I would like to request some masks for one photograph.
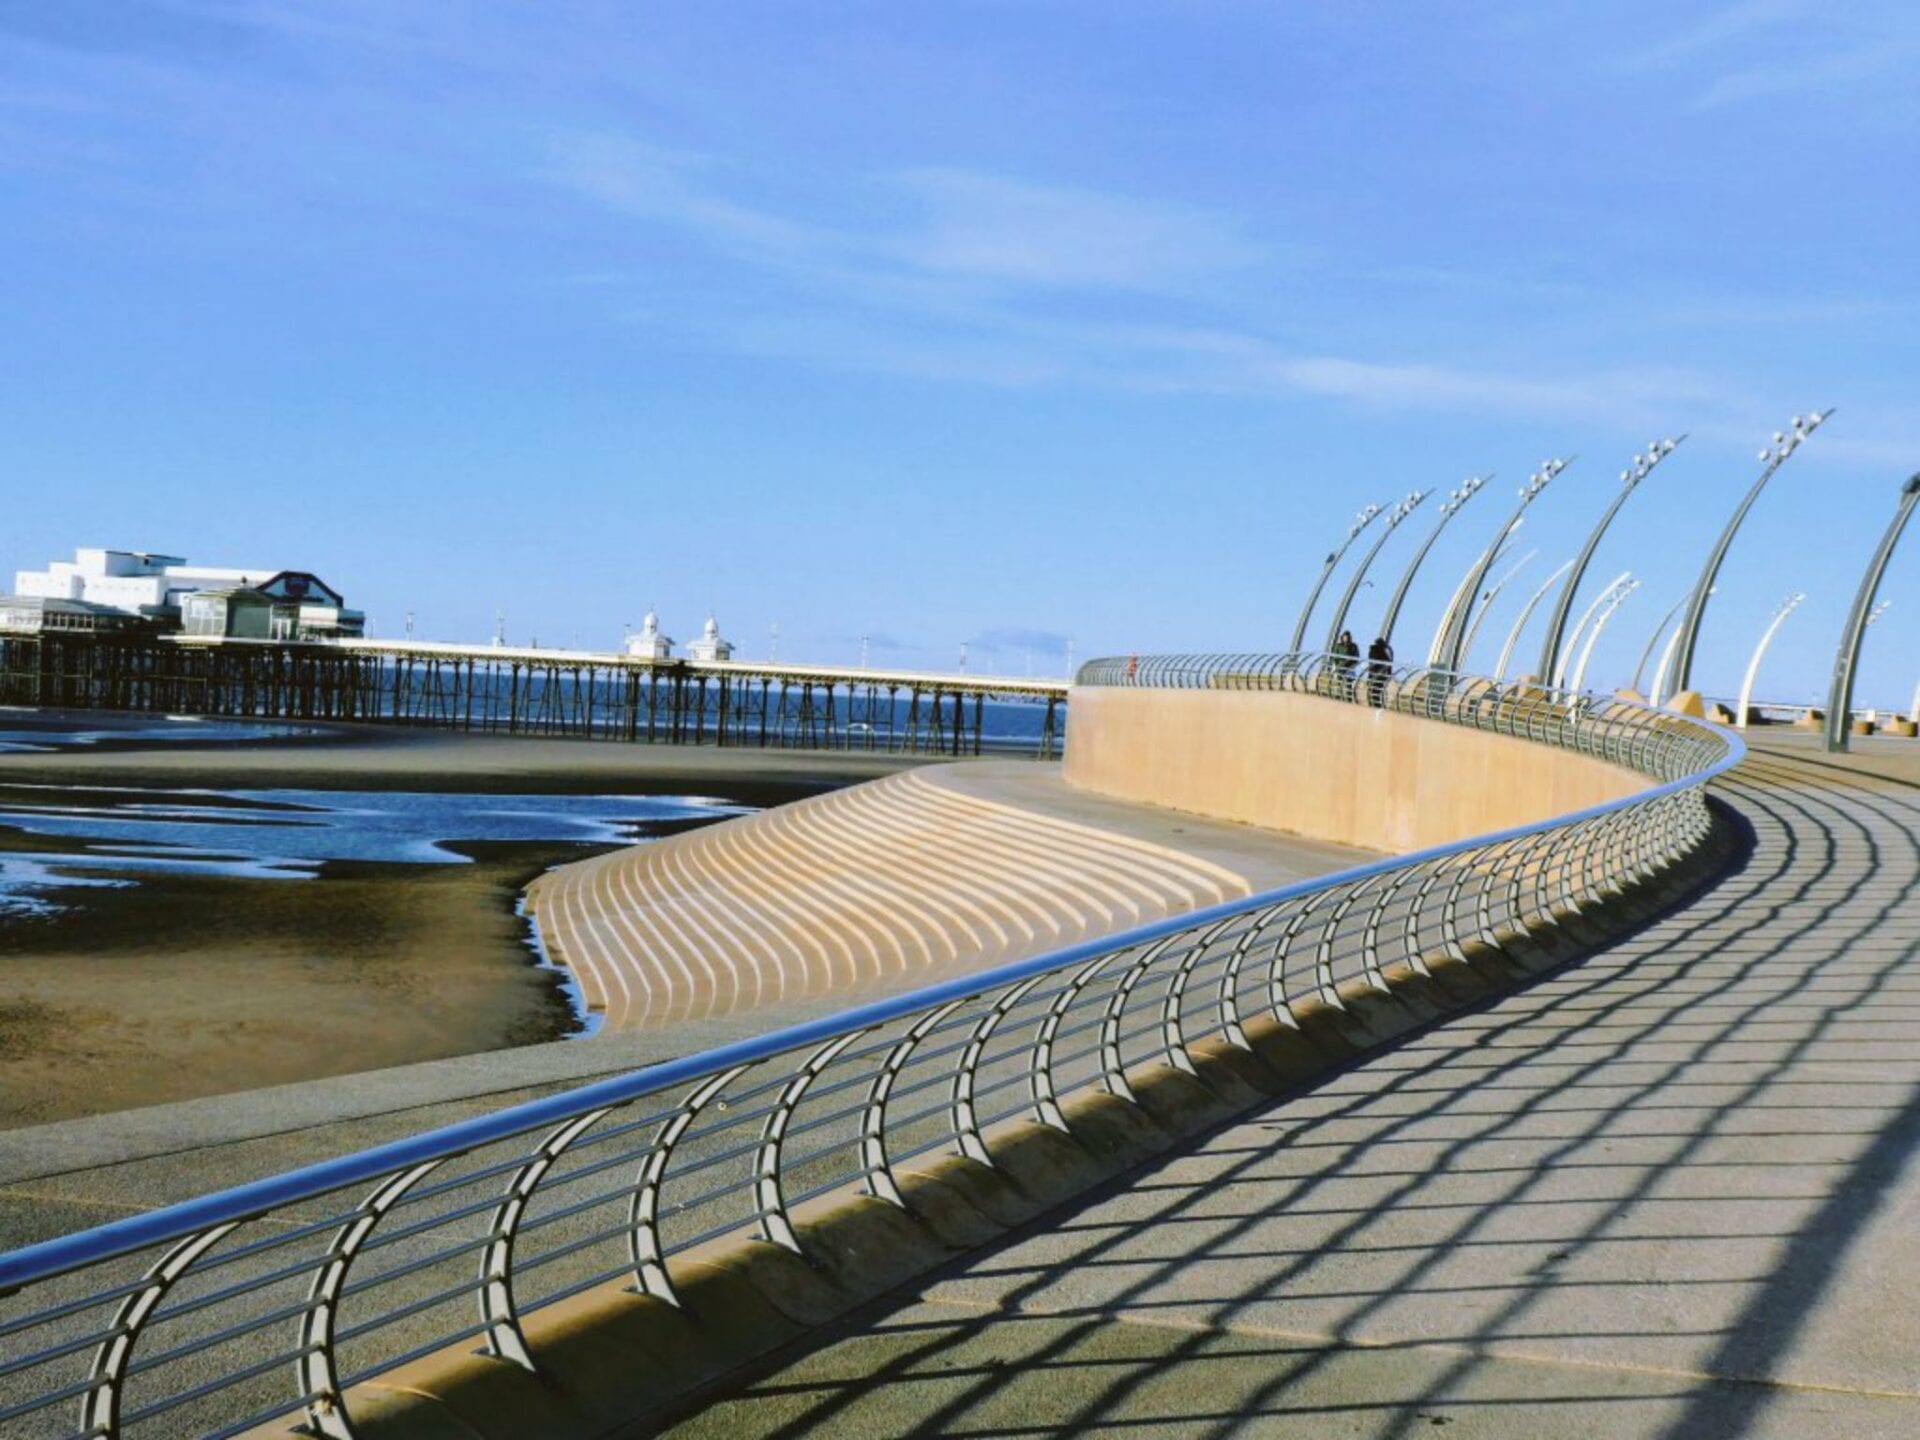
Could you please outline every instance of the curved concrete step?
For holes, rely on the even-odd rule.
[[[1210,858],[1060,813],[1037,785],[1031,807],[971,792],[947,774],[965,766],[907,772],[554,869],[529,888],[529,908],[551,958],[574,969],[587,1002],[614,1032],[836,993],[898,988],[1010,961],[1251,891],[1247,878]]]

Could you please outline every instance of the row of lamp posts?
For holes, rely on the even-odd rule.
[[[1579,687],[1602,628],[1640,581],[1625,573],[1608,586],[1568,634],[1572,607],[1596,549],[1626,501],[1646,478],[1687,438],[1683,435],[1653,442],[1620,473],[1620,487],[1574,558],[1556,570],[1528,601],[1507,638],[1494,674],[1503,679],[1523,628],[1557,580],[1560,586],[1547,620],[1536,673],[1545,682]],[[1635,671],[1632,685],[1637,691],[1655,647],[1675,616],[1686,610],[1654,672],[1653,703],[1688,690],[1707,605],[1717,590],[1717,577],[1737,532],[1769,480],[1834,411],[1797,416],[1760,453],[1762,469],[1723,528],[1696,582],[1656,627]],[[1428,657],[1429,667],[1448,672],[1460,670],[1496,594],[1532,557],[1521,559],[1483,599],[1486,578],[1523,523],[1526,510],[1572,462],[1563,458],[1546,461],[1519,490],[1517,503],[1464,576],[1443,618]],[[1841,635],[1826,712],[1826,743],[1829,750],[1846,749],[1853,687],[1865,631],[1878,617],[1876,594],[1897,542],[1920,501],[1920,473],[1903,484],[1899,506],[1869,564]],[[1291,649],[1302,649],[1314,608],[1340,561],[1376,518],[1386,517],[1382,530],[1362,558],[1333,612],[1325,649],[1334,649],[1365,576],[1393,533],[1432,492],[1419,490],[1390,505],[1370,504],[1357,515],[1342,543],[1329,553],[1297,619]],[[1492,478],[1476,476],[1448,494],[1437,521],[1409,562],[1388,604],[1378,634],[1389,643],[1414,577],[1455,514]],[[1758,665],[1782,622],[1806,597],[1797,593],[1775,611],[1744,677],[1735,722],[1745,725]]]

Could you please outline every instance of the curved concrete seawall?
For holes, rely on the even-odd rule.
[[[1068,784],[1099,794],[1390,853],[1401,853],[1534,822],[1631,795],[1647,784],[1632,771],[1567,749],[1318,696],[1278,690],[1182,689],[1075,686],[1069,705],[1065,774]]]

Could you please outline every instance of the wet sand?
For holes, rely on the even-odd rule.
[[[308,881],[159,874],[127,888],[62,890],[59,915],[0,917],[0,1128],[545,1041],[570,1033],[578,1023],[556,972],[536,966],[517,907],[523,886],[549,867],[612,847],[563,842],[458,844],[475,864],[411,865],[331,862]],[[296,741],[0,755],[0,786],[49,784],[142,788],[397,790],[577,794],[699,794],[763,807],[902,767],[900,759],[357,731]],[[73,846],[0,828],[0,850],[72,852]]]
[[[766,805],[926,763],[927,759],[872,752],[789,751],[457,735],[369,726],[339,726],[324,736],[281,741],[133,746],[108,745],[54,753],[0,754],[0,782],[221,788],[396,789],[522,793],[702,794]]]

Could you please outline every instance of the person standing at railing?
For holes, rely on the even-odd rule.
[[[1333,668],[1336,679],[1336,694],[1341,698],[1352,699],[1354,695],[1354,679],[1359,657],[1359,649],[1350,631],[1342,630],[1333,648]]]
[[[1390,643],[1385,636],[1377,636],[1368,649],[1368,703],[1377,709],[1383,705],[1386,685],[1393,666],[1394,654]]]

